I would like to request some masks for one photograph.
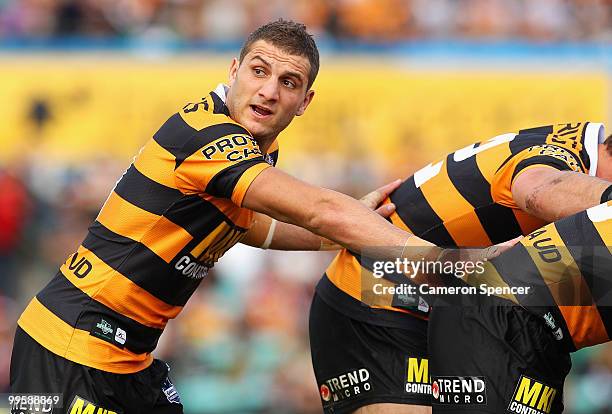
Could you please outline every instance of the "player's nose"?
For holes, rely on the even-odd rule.
[[[259,90],[259,95],[267,101],[275,101],[279,99],[280,88],[279,83],[277,78],[270,76],[261,86]]]

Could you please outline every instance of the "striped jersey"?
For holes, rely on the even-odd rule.
[[[535,167],[546,167],[595,175],[597,162],[597,146],[605,139],[603,125],[599,123],[579,122],[570,124],[560,124],[521,130],[517,133],[507,133],[471,145],[449,154],[443,159],[425,166],[402,183],[386,201],[396,204],[396,210],[390,218],[393,224],[439,246],[452,247],[482,247],[506,241],[521,235],[526,235],[547,223],[522,211],[514,202],[511,192],[513,180],[522,172]],[[410,313],[425,320],[429,307],[423,298],[388,295],[376,297],[374,302],[362,295],[371,294],[370,286],[371,272],[361,266],[359,254],[344,249],[340,252],[328,268],[317,288],[321,297],[339,310],[355,315],[360,312],[373,323],[380,323],[383,318],[380,314],[390,310],[399,313]],[[368,304],[370,309],[364,310],[362,304]],[[353,299],[340,299],[345,294]]]
[[[230,118],[225,102],[225,87],[221,84],[217,89],[195,102],[189,103],[168,119],[142,149],[112,191],[77,251],[68,258],[48,285],[34,297],[17,322],[33,339],[52,352],[74,362],[109,372],[130,373],[145,369],[152,361],[152,353],[168,320],[176,317],[214,263],[245,234],[251,224],[253,212],[241,207],[247,189],[258,174],[276,163],[278,148],[275,142],[264,155],[249,132]]]
[[[467,281],[473,285],[485,283],[489,286],[504,287],[530,287],[528,294],[505,297],[541,317],[557,339],[564,342],[571,351],[610,341],[612,337],[612,275],[612,201],[605,203],[548,225],[529,234],[519,244],[487,264],[483,275]]]

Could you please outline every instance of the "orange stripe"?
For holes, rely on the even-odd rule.
[[[527,235],[540,228],[548,224],[548,222],[540,219],[529,214],[517,208],[513,208],[513,212],[521,228],[523,235]]]
[[[155,224],[142,238],[140,242],[154,252],[169,264],[176,256],[193,238],[186,230],[162,216]]]
[[[447,230],[458,246],[490,246],[491,242],[474,211],[474,207],[461,196],[452,183],[446,171],[446,160],[445,160],[440,173],[435,176],[425,183],[421,188],[423,194],[433,210],[441,217]]]
[[[387,287],[395,286],[395,284],[385,279],[375,278],[370,271],[361,267],[355,257],[346,250],[342,250],[335,258],[326,271],[329,280],[338,288],[348,295],[370,307],[377,309],[381,309],[409,314],[422,319],[428,319],[425,316],[402,309],[396,308],[392,306],[393,295],[376,294],[374,290],[374,285],[377,284]]]
[[[607,331],[593,302],[590,290],[581,273],[574,259],[563,242],[555,226],[551,224],[543,228],[545,232],[532,239],[526,238],[522,241],[534,262],[557,304],[574,303],[582,306],[559,306],[575,346],[578,348],[602,342],[602,338],[607,338]],[[545,261],[538,253],[537,248],[533,245],[539,241],[546,245],[555,245],[561,256],[560,260],[555,262]],[[568,296],[573,292],[573,297]]]
[[[113,191],[109,197],[97,218],[99,222],[112,231],[116,233],[136,241],[139,241],[146,232],[153,226],[160,216],[146,211],[135,206],[122,198]]]
[[[251,184],[260,173],[266,169],[272,167],[268,164],[263,162],[254,165],[248,169],[242,174],[240,178],[236,184],[232,194],[231,199],[237,206],[241,206],[245,195],[247,191]]]
[[[154,296],[131,281],[126,277],[108,266],[93,253],[84,247],[80,246],[77,252],[78,258],[84,258],[92,264],[92,271],[84,278],[76,277],[68,266],[72,259],[73,255],[61,266],[60,270],[69,281],[83,292],[116,312],[128,317],[146,326],[159,329],[163,329],[169,319],[176,317],[183,307],[169,305]]]
[[[505,143],[488,149],[475,155],[477,166],[484,177],[489,183],[492,183],[495,173],[505,159],[507,159],[511,154],[510,143]]]
[[[147,368],[153,362],[153,356],[149,354],[136,354],[124,349],[119,348],[92,336],[86,331],[75,329],[66,323],[41,304],[35,297],[22,314],[18,322],[19,326],[39,344],[53,353],[76,363],[112,373],[125,374],[137,372]]]
[[[168,263],[194,238],[187,231],[164,217],[146,211],[132,204],[113,192],[110,196],[97,219],[102,224],[110,230],[123,236],[142,243]]]
[[[215,206],[224,215],[237,226],[247,229],[246,228],[250,228],[253,215],[253,211],[248,209],[237,207],[232,201],[227,199],[214,197],[203,193],[202,198]]]
[[[174,177],[175,159],[173,155],[158,144],[155,140],[151,139],[147,143],[143,148],[135,160],[134,165],[142,174],[155,181],[168,187],[177,189]]]
[[[561,312],[572,337],[573,342],[577,349],[603,343],[608,342],[610,339],[604,326],[599,312],[595,304],[588,306],[559,306],[560,313]]]

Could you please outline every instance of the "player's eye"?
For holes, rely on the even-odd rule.
[[[254,74],[257,76],[263,76],[265,75],[265,71],[261,68],[259,67],[257,67],[253,69]]]
[[[291,88],[295,88],[296,86],[295,82],[292,81],[288,79],[284,79],[286,80],[283,80],[283,84],[288,87]]]

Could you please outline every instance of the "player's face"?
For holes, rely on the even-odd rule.
[[[253,44],[241,63],[237,59],[233,60],[230,70],[229,90],[227,96],[227,105],[233,120],[241,124],[250,131],[255,139],[261,139],[265,140],[275,138],[282,130],[286,128],[295,116],[302,115],[313,98],[314,91],[308,91],[307,87],[310,64],[306,57],[294,55],[285,52],[265,41],[259,40]]]

